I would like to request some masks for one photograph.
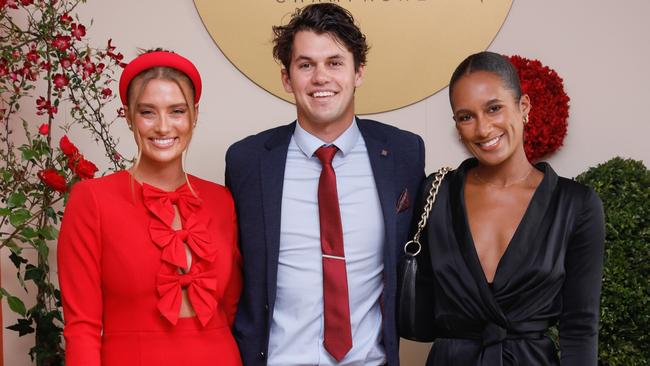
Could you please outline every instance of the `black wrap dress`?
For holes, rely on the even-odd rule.
[[[492,283],[487,282],[474,245],[468,223],[464,199],[464,184],[467,171],[478,163],[475,159],[468,159],[456,170],[449,173],[442,184],[428,222],[425,235],[433,271],[436,301],[434,307],[438,339],[433,343],[426,365],[483,366],[539,365],[588,366],[597,364],[597,342],[600,294],[603,260],[604,228],[602,204],[593,189],[557,175],[547,163],[535,165],[545,176],[535,191],[524,215],[499,263]],[[547,334],[548,327],[558,324],[561,355]],[[427,193],[431,183],[430,176],[423,191]],[[423,207],[425,197],[423,193],[418,206]]]

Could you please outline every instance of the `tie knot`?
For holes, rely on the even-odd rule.
[[[482,340],[483,346],[487,346],[499,343],[506,339],[507,335],[507,330],[504,328],[492,322],[488,322],[484,328],[482,332]]]
[[[179,283],[181,287],[181,288],[185,288],[189,286],[192,282],[193,279],[191,275],[189,274],[183,274],[179,276]]]
[[[186,242],[188,238],[189,234],[187,230],[183,229],[176,231],[176,234],[181,241]]]
[[[170,201],[173,202],[171,203],[177,205],[180,197],[180,195],[178,192],[174,191],[175,192],[170,192],[168,196]]]
[[[318,149],[315,153],[323,165],[331,165],[334,156],[338,150],[338,148],[334,145],[331,145],[327,146],[323,146]]]

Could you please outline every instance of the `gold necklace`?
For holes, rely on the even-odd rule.
[[[525,175],[518,179],[507,184],[503,185],[498,185],[494,183],[487,181],[480,177],[476,168],[475,170],[474,168],[473,172],[476,179],[481,182],[488,185],[493,186],[497,188],[504,189],[510,187],[523,181],[526,180],[533,170],[534,169],[531,165],[531,167],[529,170]]]

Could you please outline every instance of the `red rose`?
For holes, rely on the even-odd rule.
[[[82,155],[78,155],[70,158],[69,165],[71,169],[78,176],[82,179],[88,179],[93,178],[98,169],[93,163],[87,160]]]
[[[3,62],[1,63],[0,64],[0,77],[1,77],[5,76],[9,74],[9,69],[5,63]]]
[[[107,98],[111,96],[112,94],[112,90],[109,88],[104,88],[101,92],[103,98]]]
[[[51,105],[51,103],[43,98],[45,97],[39,96],[36,102],[37,108],[37,115],[43,115],[44,113],[48,113],[49,115],[53,115],[57,113],[59,109],[55,106]]]
[[[68,13],[64,14],[59,17],[59,21],[64,24],[69,24],[73,19]]]
[[[50,168],[43,170],[38,172],[37,174],[39,178],[44,184],[58,192],[65,192],[67,189],[67,184],[64,176],[61,175],[57,170]]]
[[[91,62],[90,58],[88,57],[89,56],[85,57],[82,63],[83,71],[83,79],[84,79],[95,72],[96,70],[96,66],[95,64]]]
[[[53,82],[56,89],[60,89],[68,85],[69,82],[66,76],[61,74],[55,74],[53,78]]]
[[[4,0],[0,1],[0,9],[5,8],[3,7],[8,6],[9,8],[16,9],[18,8],[18,5],[16,1],[14,0]]]
[[[27,60],[33,63],[35,63],[38,61],[39,57],[38,53],[34,50],[30,50],[27,54],[26,56]]]
[[[42,96],[39,96],[36,101],[36,103],[38,111],[40,111],[47,108],[48,103],[49,104],[46,99]]]
[[[86,35],[86,30],[85,26],[80,24],[72,23],[71,28],[71,34],[78,40],[79,40]]]
[[[41,62],[39,66],[45,71],[50,71],[52,66],[51,63],[43,61],[44,62]]]
[[[70,68],[76,60],[76,56],[73,52],[69,52],[68,54],[60,59],[61,64],[65,69]]]
[[[56,36],[52,43],[52,46],[56,48],[60,51],[64,51],[68,49],[70,46],[71,37],[69,36],[57,35],[59,36]]]
[[[39,128],[38,130],[40,135],[48,135],[49,131],[49,124],[47,123],[43,123]]]
[[[26,61],[25,63],[24,61],[22,68],[18,70],[17,70],[20,75],[25,78],[32,81],[36,79],[37,75],[37,71],[32,69],[33,65],[28,61]]]
[[[33,4],[33,0],[20,0],[20,1],[23,6],[27,6]]]
[[[72,143],[71,143],[68,138],[66,134],[60,139],[60,143],[59,145],[63,153],[69,158],[72,156],[78,155],[79,151],[77,147]]]
[[[65,57],[62,57],[60,63],[61,61],[61,65],[64,69],[68,69],[72,66],[72,62],[69,58]]]

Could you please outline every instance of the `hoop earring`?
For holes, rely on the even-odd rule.
[[[523,116],[523,123],[526,124],[529,122],[528,115],[524,115],[526,116]]]

